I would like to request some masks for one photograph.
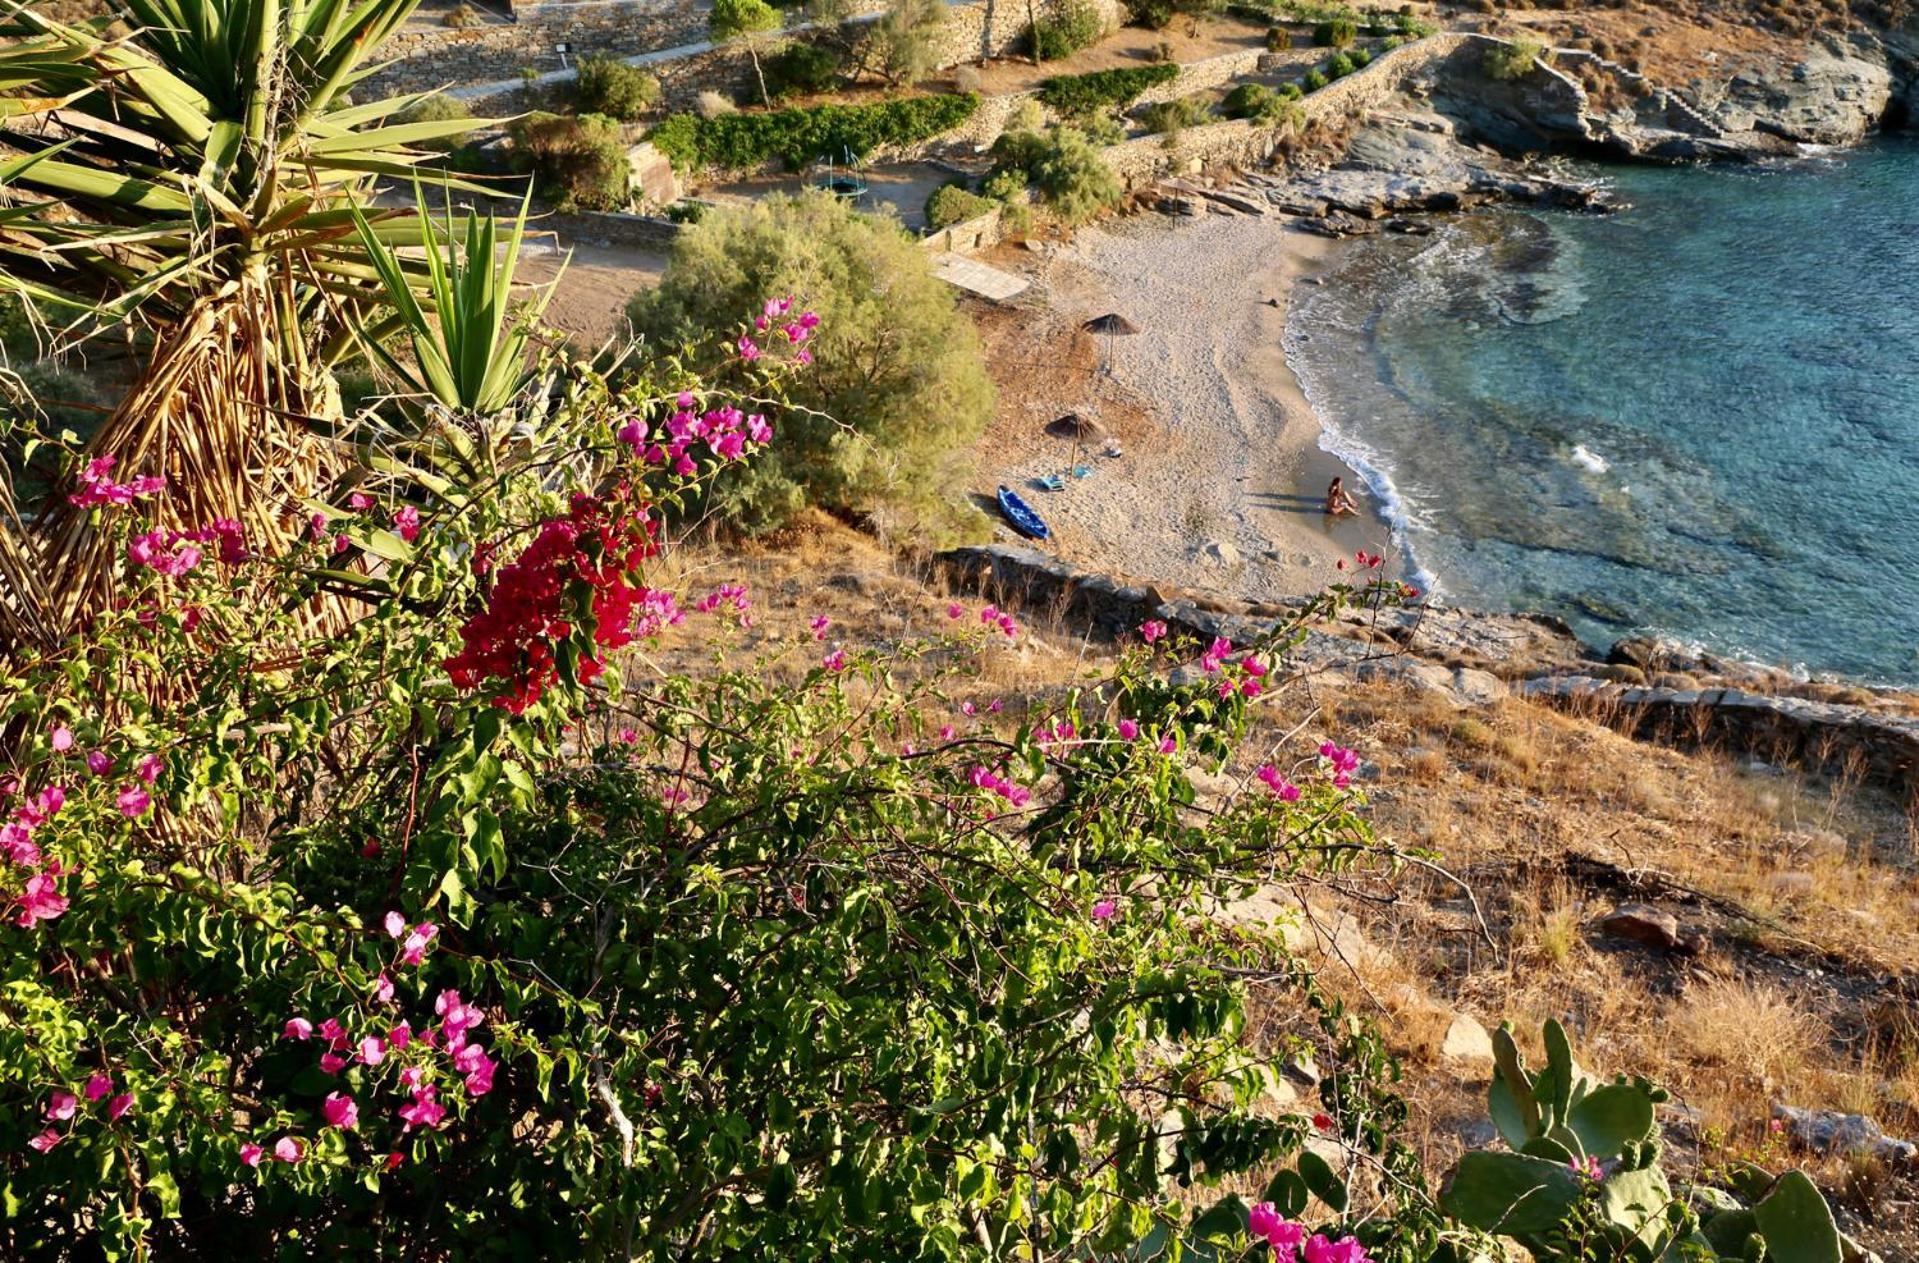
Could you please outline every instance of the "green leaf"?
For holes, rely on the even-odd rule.
[[[1839,1233],[1828,1204],[1810,1178],[1796,1169],[1780,1176],[1770,1191],[1753,1206],[1753,1214],[1772,1263],[1844,1263]]]
[[[1584,1181],[1561,1163],[1521,1154],[1486,1152],[1466,1153],[1442,1189],[1439,1203],[1446,1212],[1470,1227],[1512,1236],[1546,1231],[1563,1221],[1584,1194]]]
[[[1608,1159],[1617,1157],[1627,1144],[1642,1142],[1653,1134],[1655,1128],[1654,1105],[1643,1090],[1628,1084],[1613,1084],[1596,1089],[1572,1107],[1566,1119],[1567,1125],[1578,1138],[1586,1154]]]
[[[1310,1192],[1336,1213],[1343,1213],[1347,1204],[1345,1184],[1322,1156],[1310,1150],[1301,1150],[1297,1162],[1298,1173]]]

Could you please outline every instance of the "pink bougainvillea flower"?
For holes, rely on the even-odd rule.
[[[0,850],[12,863],[25,867],[35,867],[41,862],[41,850],[32,840],[32,827],[16,821],[0,825]]]
[[[241,1162],[248,1167],[257,1168],[266,1152],[258,1143],[245,1142],[240,1145],[239,1154]]]
[[[808,624],[816,640],[824,640],[831,625],[831,619],[824,615],[819,615],[810,620]]]
[[[1283,801],[1290,803],[1300,801],[1300,790],[1285,779],[1272,764],[1267,764],[1258,769],[1257,776],[1271,792]]]
[[[71,749],[74,743],[74,737],[71,729],[64,725],[54,727],[50,735],[50,745],[55,753],[65,753]]]
[[[1131,742],[1137,739],[1140,732],[1137,722],[1129,718],[1123,718],[1118,722],[1117,729],[1119,737],[1124,741]]]
[[[351,1096],[337,1092],[329,1094],[322,1103],[322,1113],[328,1125],[344,1130],[355,1129],[358,1121],[358,1104]]]
[[[145,814],[151,806],[152,799],[147,790],[137,785],[130,785],[123,788],[116,797],[116,804],[121,813],[128,819],[136,819]]]
[[[1096,920],[1104,921],[1116,918],[1118,911],[1118,906],[1115,900],[1108,898],[1100,900],[1094,904],[1091,910],[1091,917]]]
[[[405,542],[413,542],[418,538],[421,528],[421,520],[417,508],[411,505],[405,505],[393,514],[393,527]]]
[[[319,1025],[318,1032],[321,1037],[336,1047],[343,1045],[346,1040],[346,1033],[344,1028],[337,1018],[327,1018]]]
[[[422,963],[427,948],[437,935],[438,927],[434,923],[424,922],[411,928],[402,942],[399,960],[403,965],[416,966]]]
[[[1265,1239],[1282,1220],[1272,1202],[1260,1202],[1250,1208],[1248,1229],[1250,1236]]]
[[[737,348],[740,357],[743,361],[752,362],[760,358],[761,350],[751,337],[743,335],[738,339]]]
[[[416,1127],[429,1128],[437,1127],[446,1115],[446,1109],[435,1100],[436,1090],[432,1085],[414,1088],[412,1103],[399,1109],[398,1114],[407,1124],[405,1131],[409,1131]]]
[[[844,651],[836,649],[822,658],[822,665],[827,671],[836,673],[844,670],[847,665],[847,659]]]
[[[1152,645],[1167,635],[1167,624],[1163,621],[1155,619],[1149,619],[1142,623],[1139,630],[1145,644]]]
[[[636,729],[629,727],[622,727],[617,734],[617,740],[624,745],[635,745],[639,738]]]
[[[360,1061],[369,1066],[377,1066],[384,1060],[387,1052],[387,1043],[376,1036],[367,1036],[360,1041],[357,1055]]]
[[[78,1098],[72,1093],[62,1090],[56,1090],[50,1094],[48,1103],[45,1109],[45,1117],[50,1120],[61,1121],[73,1118],[78,1106]]]
[[[374,499],[369,495],[363,492],[355,491],[348,496],[348,507],[356,512],[364,511],[374,506]]]
[[[966,701],[961,704],[960,709],[961,713],[968,717],[974,717],[977,713],[977,707],[975,703],[971,701]]]
[[[383,1004],[390,1003],[393,999],[395,991],[393,982],[385,973],[381,973],[375,980],[372,991],[375,1001]]]
[[[314,1029],[312,1023],[305,1018],[295,1017],[286,1022],[283,1032],[285,1038],[303,1041],[308,1040],[312,1036]]]
[[[946,611],[948,619],[956,620],[962,617],[964,613],[964,607],[958,602],[950,602]]]
[[[107,1111],[107,1116],[110,1121],[117,1121],[131,1109],[134,1103],[134,1096],[130,1093],[123,1093],[115,1096],[108,1102]]]
[[[319,1060],[319,1068],[328,1075],[336,1075],[348,1064],[344,1058],[332,1052],[323,1052]]]
[[[45,870],[30,878],[18,899],[20,910],[16,917],[16,924],[23,928],[32,928],[36,921],[52,920],[64,913],[68,906],[67,898],[59,894],[52,875]]]
[[[61,1134],[53,1128],[48,1128],[28,1140],[29,1147],[43,1154],[52,1150],[62,1139]]]
[[[979,621],[984,625],[993,624],[998,618],[1000,612],[996,605],[986,605],[979,612]]]
[[[101,1098],[110,1094],[113,1086],[111,1078],[104,1074],[97,1072],[90,1076],[83,1088],[83,1094],[89,1102],[98,1102]]]
[[[407,925],[401,913],[396,910],[391,910],[385,914],[383,921],[384,928],[389,937],[398,939],[407,932]]]
[[[304,1142],[291,1136],[281,1138],[275,1145],[272,1152],[275,1159],[283,1163],[296,1164],[303,1159],[305,1152]]]
[[[389,1046],[393,1048],[406,1048],[412,1041],[413,1035],[410,1023],[404,1021],[390,1029],[387,1038]]]
[[[113,765],[113,759],[103,751],[96,750],[88,753],[86,757],[86,763],[89,770],[96,776],[104,776],[110,771]]]
[[[1334,1240],[1319,1233],[1304,1242],[1304,1263],[1370,1263],[1369,1257],[1360,1242],[1349,1236]]]
[[[1169,755],[1175,752],[1177,745],[1176,738],[1169,734],[1161,739],[1157,748],[1162,755]]]

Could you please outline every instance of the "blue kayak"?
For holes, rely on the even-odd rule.
[[[1037,512],[1014,492],[1003,485],[998,488],[997,497],[999,505],[1004,515],[1018,532],[1031,538],[1043,540],[1049,537],[1050,530]]]

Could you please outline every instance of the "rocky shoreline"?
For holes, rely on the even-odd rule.
[[[1316,148],[1307,146],[1273,173],[1244,171],[1214,181],[1167,180],[1151,189],[1147,202],[1173,214],[1272,212],[1297,217],[1305,230],[1336,237],[1426,229],[1408,217],[1510,201],[1601,213],[1622,208],[1602,185],[1568,175],[1556,161],[1564,154],[1659,162],[1774,162],[1804,157],[1811,147],[1848,146],[1910,122],[1919,85],[1919,31],[1908,43],[1824,33],[1814,38],[1801,60],[1739,70],[1726,78],[1670,87],[1584,49],[1551,48],[1521,80],[1504,82],[1487,73],[1486,57],[1504,42],[1480,35],[1468,38],[1405,85],[1393,108],[1369,111],[1352,131]]]
[[[1600,717],[1633,736],[1675,745],[1714,743],[1770,764],[1790,762],[1853,773],[1893,789],[1909,789],[1919,771],[1919,693],[1803,679],[1783,670],[1701,654],[1663,640],[1631,637],[1602,652],[1582,643],[1562,620],[1538,614],[1499,614],[1417,604],[1371,611],[1353,611],[1310,631],[1282,657],[1281,668],[1291,674],[1391,680],[1468,706],[1488,705],[1511,695]],[[1014,607],[1050,610],[1114,639],[1132,635],[1151,618],[1196,639],[1257,643],[1296,619],[1308,598],[1259,602],[1081,570],[1058,558],[1024,546],[996,544],[949,549],[934,558],[948,583]]]

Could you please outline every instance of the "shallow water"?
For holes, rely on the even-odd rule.
[[[1873,679],[1919,684],[1919,142],[1900,139],[1775,170],[1615,167],[1602,172],[1633,209],[1608,217],[1512,210],[1451,218],[1431,238],[1370,238],[1355,245],[1321,286],[1298,290],[1289,323],[1287,355],[1327,426],[1326,445],[1359,467],[1399,529],[1412,566],[1454,604],[1557,612],[1598,645],[1636,631],[1657,631],[1728,653]]]

